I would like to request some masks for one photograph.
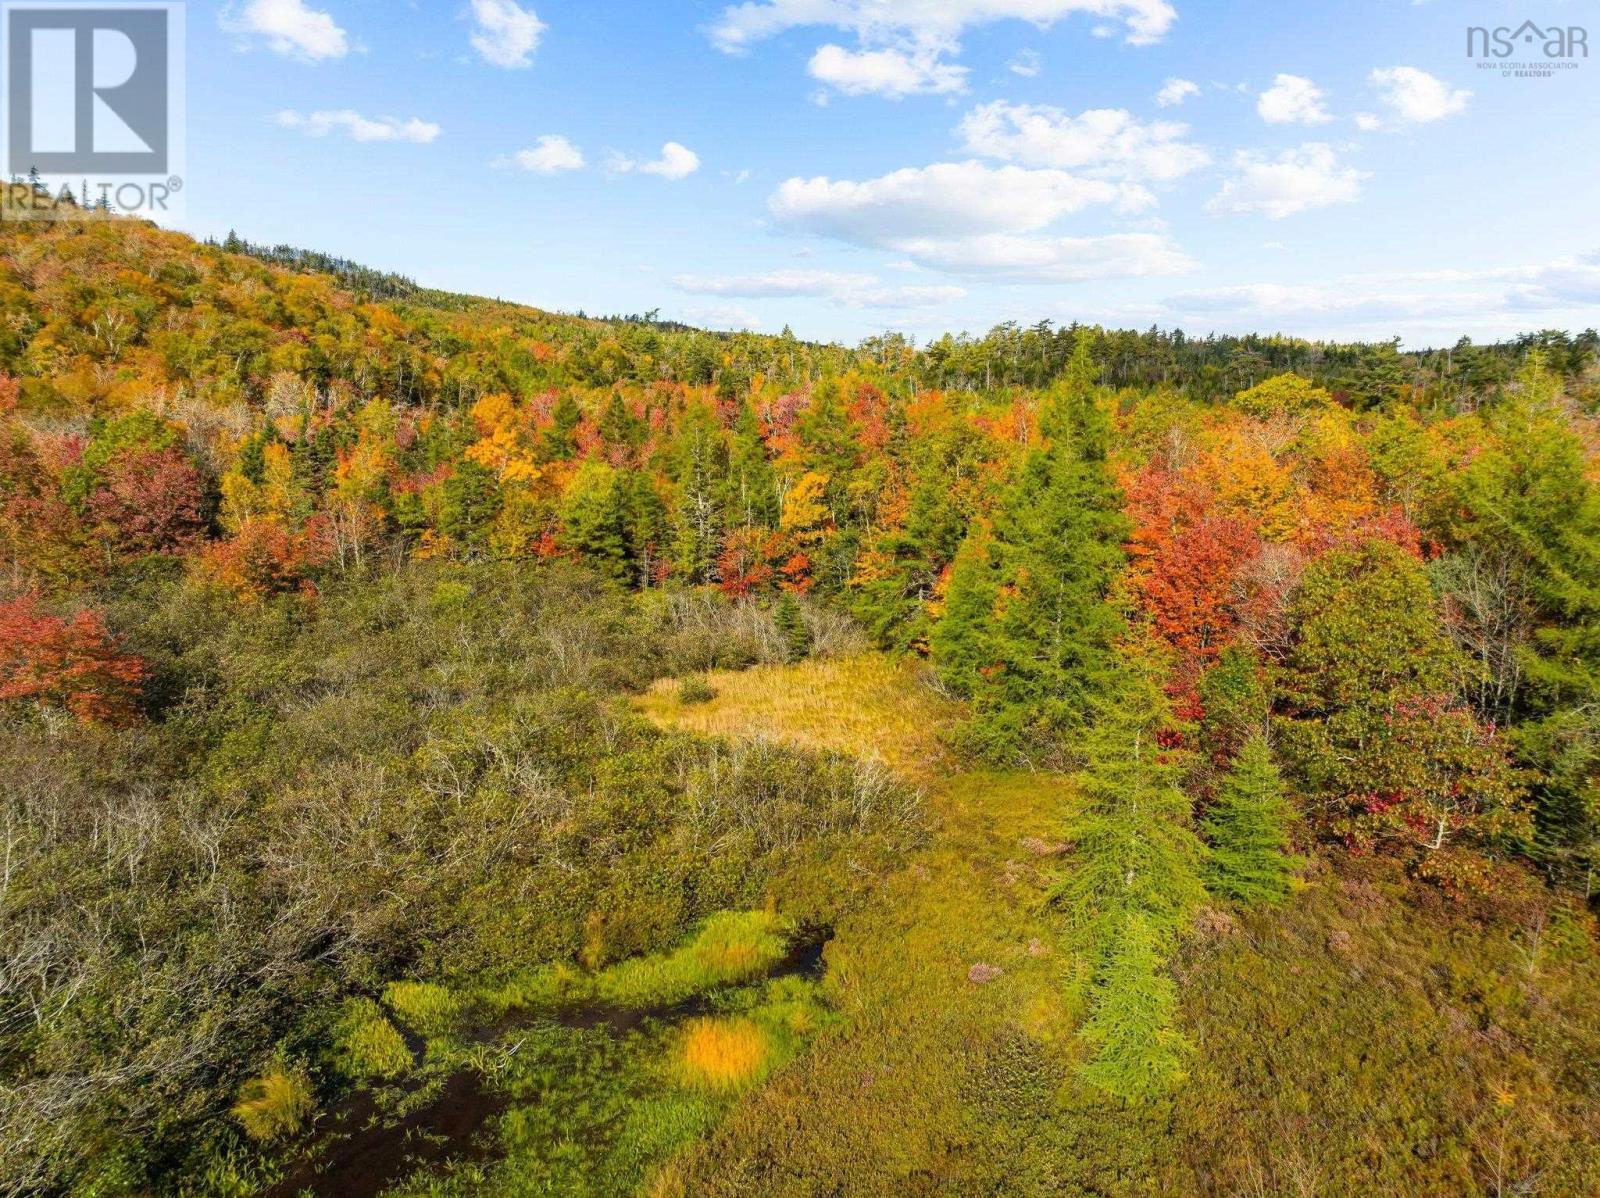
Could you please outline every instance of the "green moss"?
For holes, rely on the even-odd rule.
[[[355,998],[345,1004],[333,1033],[333,1056],[336,1067],[346,1076],[358,1080],[395,1078],[408,1071],[413,1063],[413,1057],[403,1038],[376,1003],[366,998]]]
[[[400,981],[391,983],[384,990],[384,1001],[401,1021],[416,1032],[426,1035],[441,1035],[453,1031],[461,1012],[461,1000],[452,990],[439,984],[422,982]]]

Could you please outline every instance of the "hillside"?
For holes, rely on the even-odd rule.
[[[623,318],[600,320],[439,292],[323,254],[197,242],[129,219],[91,218],[0,230],[0,1194],[1584,1194],[1600,1191],[1600,952],[1594,915],[1600,854],[1600,435],[1593,331],[1442,351],[1036,325],[914,345],[889,335],[854,348]]]

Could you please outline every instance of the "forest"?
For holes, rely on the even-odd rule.
[[[1583,1195],[1600,1188],[1600,337],[1593,329],[1428,350],[1041,323],[916,343],[893,333],[850,347],[629,317],[600,319],[445,293],[320,252],[193,239],[130,218],[89,212],[0,232],[0,1195]]]

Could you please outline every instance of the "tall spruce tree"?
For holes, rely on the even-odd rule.
[[[1291,854],[1288,830],[1294,810],[1284,795],[1283,781],[1264,737],[1257,735],[1248,740],[1218,790],[1216,800],[1201,827],[1212,848],[1204,876],[1210,893],[1248,904],[1272,905],[1281,902],[1291,891],[1294,874],[1302,862]]]
[[[782,640],[786,658],[791,664],[803,660],[811,651],[813,639],[798,602],[792,593],[785,591],[774,612],[774,624]]]

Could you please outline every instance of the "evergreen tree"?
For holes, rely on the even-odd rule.
[[[540,444],[539,460],[543,462],[566,461],[576,456],[578,449],[576,431],[582,419],[582,412],[575,398],[569,393],[563,393],[552,412],[552,426],[544,431]]]
[[[586,561],[611,578],[622,580],[627,576],[628,556],[627,500],[615,469],[602,463],[590,462],[582,467],[569,486],[560,507],[561,542],[564,546],[583,555]]]
[[[953,615],[962,623],[934,641],[935,664],[974,700],[975,719],[968,738],[983,755],[1002,760],[1056,754],[1084,725],[1113,664],[1111,647],[1121,621],[1106,599],[1124,559],[1122,546],[1128,531],[1119,494],[1106,462],[1107,420],[1097,406],[1087,338],[1081,338],[1072,365],[1045,405],[1041,420],[1042,444],[1027,454],[994,522],[983,569],[976,553],[965,553],[967,568],[951,576],[947,620]]]
[[[1170,704],[1144,651],[1135,649],[1133,663],[1117,677],[1102,703],[1088,744],[1087,765],[1078,782],[1081,806],[1067,830],[1075,849],[1072,868],[1052,893],[1071,921],[1073,946],[1088,969],[1091,1013],[1081,1033],[1095,1051],[1083,1073],[1096,1084],[1131,1101],[1161,1092],[1178,1077],[1185,1045],[1173,1026],[1177,1002],[1167,964],[1180,932],[1206,896],[1200,878],[1206,850],[1192,828],[1190,801],[1178,785],[1184,763],[1160,742],[1172,726]]]
[[[1128,911],[1123,918],[1094,983],[1092,1011],[1079,1034],[1095,1050],[1080,1072],[1087,1081],[1126,1101],[1135,1102],[1161,1096],[1180,1078],[1191,1047],[1176,1027],[1177,989],[1167,967],[1165,941],[1141,912]]]
[[[812,646],[812,636],[799,605],[792,593],[785,592],[778,604],[774,616],[774,623],[783,642],[787,660],[792,663],[802,660],[810,653]]]
[[[612,396],[602,413],[599,425],[600,434],[608,449],[625,451],[624,460],[631,460],[632,454],[643,442],[646,430],[643,424],[629,409],[619,392],[613,392]]]
[[[1000,584],[983,527],[972,530],[957,553],[951,571],[943,614],[930,635],[931,654],[941,681],[959,696],[970,697],[978,693],[985,681],[982,671],[992,663],[994,632],[993,622]]]
[[[1285,796],[1282,780],[1264,736],[1256,735],[1247,742],[1223,783],[1202,827],[1211,847],[1204,879],[1210,893],[1248,904],[1276,905],[1290,893],[1293,877],[1301,862],[1289,853],[1288,826],[1294,814]]]
[[[1182,754],[1161,744],[1174,727],[1169,701],[1142,649],[1132,648],[1135,660],[1113,680],[1086,741],[1086,766],[1077,779],[1082,804],[1066,830],[1076,850],[1074,866],[1055,891],[1087,944],[1104,947],[1128,910],[1141,911],[1154,930],[1171,940],[1206,896],[1199,875],[1205,851],[1192,826],[1190,800],[1179,785],[1186,765]]]
[[[478,550],[486,545],[491,526],[502,506],[502,498],[496,477],[490,470],[469,459],[463,459],[456,466],[452,474],[445,482],[438,527],[458,544],[469,549]]]
[[[769,460],[758,417],[748,404],[741,408],[732,430],[726,481],[722,504],[730,526],[751,527],[776,527],[780,515],[776,477]]]
[[[667,452],[667,467],[677,491],[674,507],[673,564],[676,576],[693,583],[704,583],[712,578],[721,540],[724,518],[722,502],[727,464],[727,449],[714,413],[703,404],[692,404],[684,412],[679,432]]]

